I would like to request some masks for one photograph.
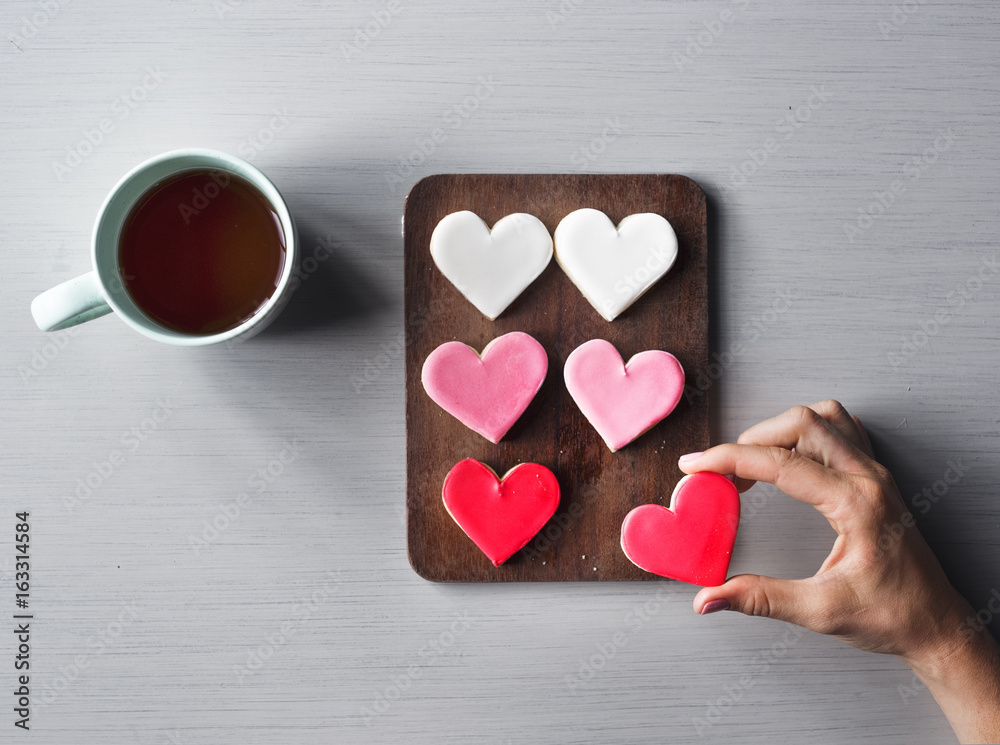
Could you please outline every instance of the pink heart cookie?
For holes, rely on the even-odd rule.
[[[581,410],[613,452],[640,436],[668,415],[677,405],[683,392],[685,378],[683,368],[674,356],[664,351],[650,350],[634,355],[626,365],[614,345],[602,339],[594,339],[581,345],[570,354],[565,364],[564,375],[567,389]]]
[[[472,347],[460,342],[448,342],[436,348],[424,362],[421,378],[424,388],[432,400],[467,426],[494,443],[498,443],[523,413],[540,388],[547,374],[548,360],[544,348],[531,336],[522,332],[510,332],[491,341],[480,355]]]

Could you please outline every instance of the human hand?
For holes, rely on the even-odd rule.
[[[817,507],[838,534],[829,555],[813,577],[790,580],[742,573],[719,586],[702,588],[693,601],[698,613],[727,609],[787,621],[836,638],[865,651],[896,654],[911,665],[933,692],[961,738],[1000,735],[1000,669],[995,644],[987,632],[973,637],[961,630],[974,611],[949,582],[932,551],[918,531],[889,471],[874,459],[871,443],[860,421],[836,401],[824,401],[809,407],[798,406],[746,430],[735,444],[722,444],[694,456],[683,456],[678,465],[686,473],[706,471],[735,475],[737,488],[743,493],[759,480],[771,483],[792,497]],[[994,729],[981,729],[991,712]],[[977,685],[979,694],[968,695],[969,685]],[[969,701],[977,695],[982,697],[976,704]]]
[[[692,459],[682,459],[679,465],[684,472],[710,471],[735,474],[737,487],[743,493],[758,480],[772,483],[790,496],[815,506],[826,517],[838,535],[829,555],[815,575],[807,579],[787,580],[747,574],[735,576],[719,587],[702,588],[694,600],[695,609],[701,612],[707,604],[724,598],[738,612],[788,621],[824,634],[831,634],[854,646],[869,651],[914,656],[941,638],[943,622],[956,624],[968,614],[967,604],[949,584],[938,562],[914,524],[889,471],[875,461],[869,440],[861,424],[837,402],[825,401],[810,407],[795,407],[742,433],[737,444],[719,445]]]

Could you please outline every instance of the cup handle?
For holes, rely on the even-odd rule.
[[[43,331],[54,331],[74,326],[110,313],[112,309],[105,300],[95,270],[56,286],[35,297],[31,304],[31,313],[38,327]]]

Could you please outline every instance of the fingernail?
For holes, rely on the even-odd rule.
[[[681,455],[679,461],[687,461],[695,459],[703,455],[703,451],[699,451],[701,452],[697,452]]]
[[[703,615],[719,611],[728,610],[731,608],[731,602],[727,599],[716,599],[705,604],[700,612]]]

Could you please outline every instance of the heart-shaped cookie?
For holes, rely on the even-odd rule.
[[[554,474],[546,467],[533,463],[522,463],[510,470],[501,478],[489,467],[474,459],[468,458],[456,464],[445,478],[442,493],[444,505],[451,516],[468,536],[497,567],[523,547],[535,536],[554,514],[560,501],[560,488]]]
[[[492,340],[479,356],[476,350],[461,342],[448,342],[436,348],[424,362],[421,378],[424,388],[432,400],[467,426],[494,443],[498,443],[525,410],[540,388],[547,374],[548,363],[546,351],[534,338],[524,332],[512,332]]]
[[[552,238],[542,222],[532,215],[521,213],[508,215],[497,221],[492,229],[472,211],[460,211],[446,216],[436,226],[431,236],[430,249],[433,260],[443,274],[475,307],[493,321],[545,270],[553,255]]]
[[[702,586],[717,586],[725,583],[740,518],[740,498],[736,486],[726,477],[715,473],[702,472],[681,478],[674,490],[669,509],[657,504],[642,505],[629,512],[622,525],[621,546],[628,559],[642,569],[658,575]]]
[[[586,208],[569,213],[561,221],[554,232],[554,253],[558,264],[598,312],[608,321],[612,321],[647,291],[671,268],[678,254],[678,244],[674,230],[663,216],[653,213],[643,213],[626,216],[617,227],[602,211]]]
[[[564,376],[567,389],[583,413],[614,452],[641,435],[668,415],[677,405],[683,392],[685,378],[683,369],[676,357],[664,351],[650,350],[634,355],[626,365],[617,350],[610,342],[595,338],[579,346],[567,358],[564,369]]]

